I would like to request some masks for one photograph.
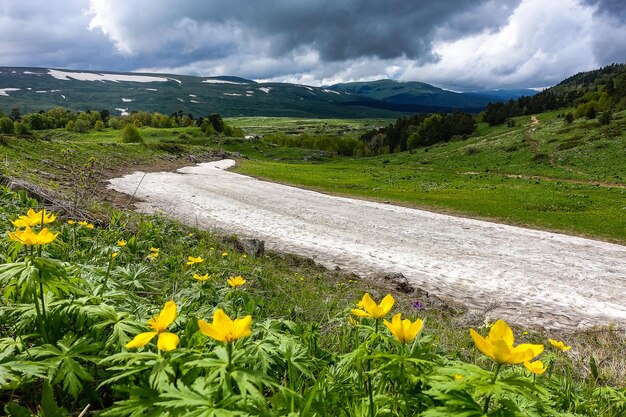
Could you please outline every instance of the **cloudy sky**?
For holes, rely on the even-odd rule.
[[[386,78],[407,81],[420,81],[455,90],[549,86],[575,73],[626,60],[626,0],[616,0],[105,0],[0,0],[0,66],[26,66],[97,70],[162,72],[203,76],[234,75],[261,81],[281,81],[317,85]]]

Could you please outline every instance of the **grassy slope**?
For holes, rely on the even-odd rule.
[[[284,162],[261,160],[244,160],[238,168],[239,172],[282,182],[300,185],[329,192],[395,202],[443,211],[548,229],[626,242],[626,173],[623,168],[626,164],[626,135],[612,137],[594,121],[578,120],[568,127],[553,112],[540,115],[538,125],[530,127],[530,117],[517,118],[515,128],[479,126],[477,135],[469,139],[418,150],[414,152],[359,159],[338,159],[324,163]],[[623,111],[612,124],[624,127]]]
[[[0,150],[5,174],[19,176],[53,187],[68,180],[68,170],[76,170],[92,156],[106,164],[106,175],[142,168],[160,169],[166,161],[190,165],[190,158],[207,152],[207,145],[237,151],[259,160],[244,160],[239,169],[277,179],[359,196],[397,201],[473,214],[487,215],[486,206],[500,215],[510,209],[504,220],[519,222],[516,204],[505,200],[522,190],[545,203],[546,184],[551,184],[562,201],[593,201],[594,210],[608,212],[606,219],[618,232],[624,221],[624,212],[618,213],[617,207],[624,206],[624,190],[554,182],[506,178],[493,172],[521,172],[525,175],[551,175],[557,172],[571,179],[579,175],[566,170],[559,171],[549,165],[530,162],[529,146],[523,144],[527,127],[487,129],[482,125],[478,137],[465,142],[457,142],[414,152],[368,159],[340,159],[321,164],[301,163],[302,158],[318,155],[315,151],[275,147],[262,143],[223,138],[216,140],[197,136],[197,128],[159,130],[146,128],[140,129],[148,146],[118,143],[120,131],[91,132],[83,135],[62,131],[40,132],[50,141],[4,138]],[[283,317],[298,314],[304,321],[318,323],[325,330],[333,327],[338,317],[345,317],[345,312],[365,290],[380,296],[385,290],[374,283],[362,282],[335,272],[321,270],[296,259],[276,257],[270,253],[270,257],[252,261],[243,270],[239,258],[224,265],[224,270],[264,276],[275,291],[266,294],[268,314]],[[428,307],[420,316],[427,319],[428,329],[440,351],[462,356],[474,351],[466,327],[483,321],[479,314],[461,318],[453,311],[435,304],[434,297],[422,300]],[[248,119],[230,119],[229,123],[243,127],[247,134],[263,134],[279,130],[302,131],[344,131],[350,127],[350,135],[389,121],[373,120],[366,123],[341,121],[252,118]],[[592,352],[601,364],[603,376],[609,381],[623,381],[623,357],[616,353],[621,342],[614,340],[615,333],[593,333],[567,336],[581,351],[581,361]],[[583,158],[623,161],[624,136],[611,142],[603,139],[589,142],[593,146],[603,145],[594,152],[602,157],[591,158],[588,144],[582,145],[577,153],[562,152],[576,157],[570,163],[578,168],[587,165],[602,174],[598,178],[609,180],[614,174],[594,163],[584,162]],[[551,115],[542,121],[534,137],[552,137],[552,132],[563,127]],[[196,249],[214,247],[219,251],[233,249],[223,240],[200,245],[198,241],[174,251],[186,256],[192,246]],[[413,294],[399,301],[401,311],[408,311]],[[159,244],[163,249],[178,244],[164,238]],[[482,147],[480,152],[467,155],[467,146]],[[490,161],[497,155],[510,156],[506,162]],[[573,214],[590,217],[590,207]],[[516,143],[521,147],[518,151],[501,151]],[[489,173],[467,175],[461,173],[488,169]],[[73,149],[72,158],[64,159],[63,150]],[[567,197],[559,187],[570,187],[568,193],[579,197]],[[580,226],[585,233],[593,233],[584,221]],[[560,134],[560,143],[574,133]],[[616,239],[624,240],[622,225],[622,235],[616,233]],[[178,240],[178,233],[165,234]],[[546,139],[546,147],[557,144]],[[179,137],[183,132],[196,137]],[[587,133],[592,136],[597,129],[590,129]],[[600,175],[594,171],[587,175]],[[528,118],[519,121],[527,124]],[[516,191],[511,184],[519,185]]]

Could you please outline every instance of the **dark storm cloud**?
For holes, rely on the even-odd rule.
[[[626,2],[623,0],[583,0],[584,3],[595,7],[597,14],[603,14],[612,17],[616,18],[624,22],[626,21]]]
[[[431,43],[438,29],[445,27],[447,36],[457,37],[489,27],[497,27],[506,22],[506,15],[519,0],[500,1],[488,0],[469,1],[461,0],[440,1],[424,0],[317,0],[273,0],[261,1],[234,0],[227,1],[184,2],[173,7],[166,7],[166,2],[154,2],[146,3],[146,12],[129,21],[128,6],[121,2],[93,3],[97,15],[94,24],[118,42],[120,49],[135,53],[153,49],[153,36],[160,34],[167,50],[185,44],[188,48],[198,34],[213,28],[221,28],[230,32],[228,39],[217,39],[218,50],[233,51],[241,46],[237,38],[265,39],[268,54],[281,56],[303,48],[310,48],[318,52],[321,60],[332,62],[364,57],[387,59],[405,57],[418,61],[430,61],[434,59],[431,49]],[[191,61],[193,55],[182,55],[179,59]],[[207,52],[200,45],[192,49]],[[481,13],[483,7],[493,13]]]

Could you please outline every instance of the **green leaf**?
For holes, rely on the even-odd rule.
[[[42,393],[42,398],[41,409],[43,417],[67,417],[68,413],[65,409],[58,407],[58,406],[54,398],[54,395],[52,387],[48,381],[44,381]]]
[[[33,417],[33,415],[30,410],[22,406],[15,404],[7,404],[4,408],[5,411],[9,417]]]

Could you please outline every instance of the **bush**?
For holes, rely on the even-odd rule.
[[[94,125],[94,129],[97,131],[103,131],[105,128],[104,123],[101,121],[97,121]]]
[[[143,143],[143,139],[137,127],[133,124],[129,124],[122,130],[122,143]]]
[[[10,118],[5,116],[5,117],[0,118],[0,133],[8,134],[12,134],[14,131],[14,126],[13,122]]]

